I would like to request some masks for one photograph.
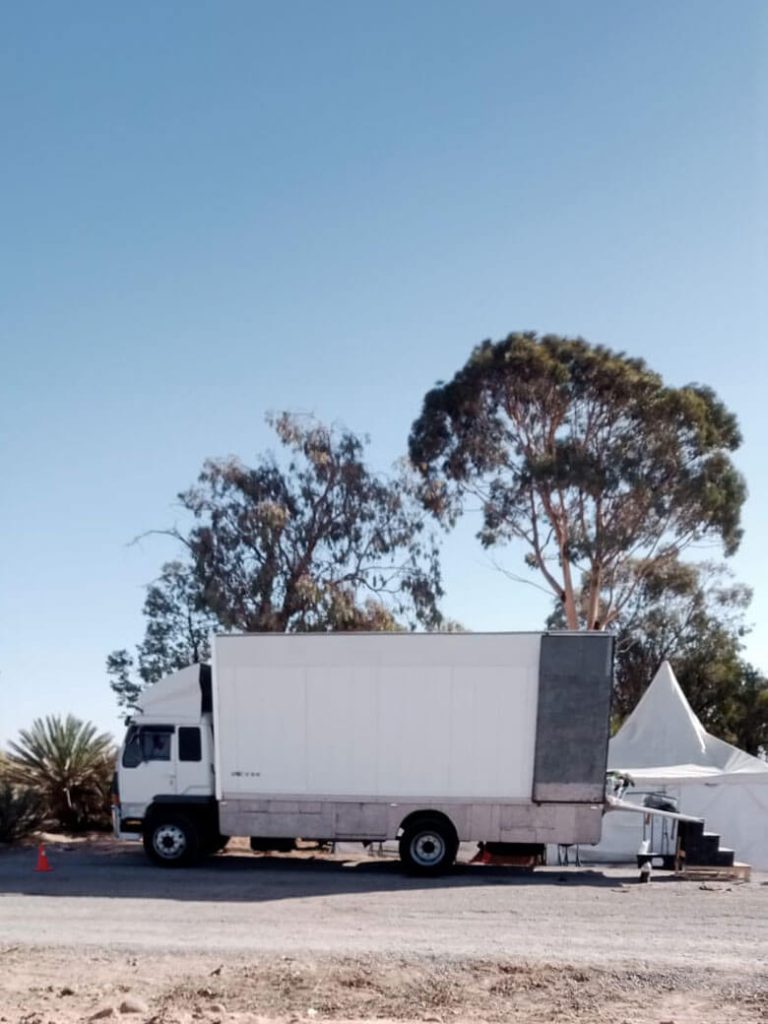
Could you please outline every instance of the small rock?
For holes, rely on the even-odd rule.
[[[310,1007],[307,1011],[307,1016],[311,1018],[317,1017],[318,1013],[317,1009]]]
[[[149,1009],[148,1005],[143,1001],[134,996],[127,996],[122,1002],[119,1007],[120,1012],[124,1014],[135,1013],[147,1013]]]
[[[223,969],[223,965],[220,965],[214,969],[210,972],[210,976],[217,976],[221,974]]]
[[[226,1012],[225,1008],[222,1004],[218,1003],[212,1003],[208,1008],[211,1013],[222,1013]]]
[[[65,986],[59,990],[59,996],[63,997],[66,996],[71,996],[76,994],[75,990],[69,986]]]
[[[88,1019],[92,1021],[104,1019],[113,1016],[115,1013],[115,1009],[113,1005],[109,1004],[105,1004],[97,1008],[96,1010]]]

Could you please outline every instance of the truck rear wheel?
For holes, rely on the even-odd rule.
[[[143,830],[143,843],[146,854],[155,864],[165,867],[177,867],[186,866],[197,860],[200,854],[200,837],[198,828],[193,821],[181,814],[170,813],[167,815],[155,816]]]
[[[452,825],[446,820],[425,817],[415,819],[405,825],[399,844],[400,859],[409,874],[422,875],[438,875],[450,869],[455,860],[458,849],[458,839]]]

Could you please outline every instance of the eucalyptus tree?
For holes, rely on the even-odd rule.
[[[405,628],[420,625],[436,628],[442,622],[437,602],[442,593],[437,546],[426,528],[424,511],[414,499],[407,478],[400,473],[388,479],[375,473],[365,464],[365,442],[349,431],[330,428],[311,419],[284,414],[271,420],[286,456],[263,455],[252,467],[234,458],[206,461],[196,485],[180,495],[181,504],[194,518],[191,530],[175,533],[189,553],[191,569],[205,606],[225,630],[277,632]]]
[[[743,617],[751,599],[751,589],[734,581],[724,566],[711,563],[672,563],[661,566],[646,576],[617,624],[618,636],[613,710],[617,723],[627,716],[635,706],[663,660],[669,660],[694,711],[709,731],[756,755],[768,747],[768,680],[744,659],[743,647],[748,628]]]
[[[196,578],[190,567],[179,561],[164,564],[157,580],[148,586],[143,607],[145,631],[143,640],[137,645],[134,656],[125,648],[111,652],[107,659],[107,674],[120,708],[129,713],[135,708],[140,694],[146,686],[173,672],[189,665],[207,660],[210,654],[210,635],[219,627],[218,620],[205,608]]]
[[[498,342],[484,341],[448,383],[438,383],[424,398],[421,414],[412,426],[409,444],[411,462],[422,478],[422,503],[442,522],[450,527],[472,502],[482,509],[481,543],[489,548],[515,540],[524,543],[526,563],[562,604],[567,628],[604,629],[617,621],[647,575],[700,540],[718,541],[728,555],[737,549],[741,537],[740,512],[747,491],[730,457],[741,441],[736,418],[707,386],[670,387],[641,360],[573,337],[515,333]]]
[[[180,506],[190,515],[185,525],[170,531],[185,557],[165,566],[158,580],[149,587],[144,605],[145,635],[133,656],[126,648],[112,652],[107,661],[107,671],[121,707],[131,711],[144,687],[165,674],[208,657],[211,632],[273,632],[455,628],[443,620],[438,604],[442,591],[438,549],[428,516],[415,496],[413,482],[402,465],[389,477],[375,473],[366,462],[366,442],[352,432],[323,425],[312,418],[283,414],[269,420],[280,443],[279,454],[262,454],[251,466],[236,458],[206,460],[196,484],[179,495]]]

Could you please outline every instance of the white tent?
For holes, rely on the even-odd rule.
[[[735,849],[737,860],[752,864],[755,868],[768,870],[768,764],[707,733],[689,705],[668,662],[664,662],[641,700],[609,745],[608,767],[628,772],[635,780],[635,790],[629,790],[628,799],[641,803],[643,793],[662,792],[678,799],[681,813],[705,818],[707,830],[721,834],[721,845]],[[642,839],[642,815],[610,811],[603,820],[603,837],[599,846],[583,850],[582,859],[623,861],[633,859]]]

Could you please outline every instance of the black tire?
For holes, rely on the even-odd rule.
[[[143,832],[143,843],[145,852],[152,862],[163,867],[180,867],[187,866],[197,861],[202,852],[200,831],[197,825],[185,815],[170,812],[166,815],[156,815],[151,818]]]
[[[444,819],[429,817],[415,818],[405,826],[399,842],[400,858],[406,872],[413,875],[434,876],[447,872],[454,863],[458,849],[458,839],[452,825]]]

